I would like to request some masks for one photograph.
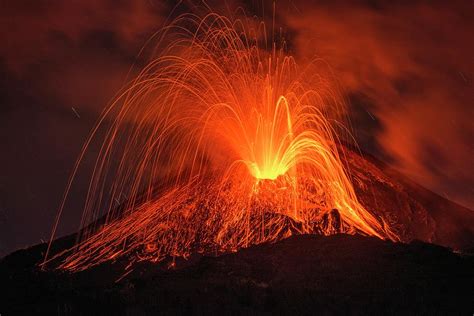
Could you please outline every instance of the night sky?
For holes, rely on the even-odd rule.
[[[328,64],[347,103],[355,137],[362,149],[377,156],[412,179],[439,194],[470,208],[474,208],[474,168],[472,164],[474,149],[474,85],[474,18],[474,1],[402,1],[395,4],[380,1],[284,1],[276,2],[275,22],[286,36],[290,51],[302,65],[319,57]],[[64,1],[60,0],[14,1],[0,1],[1,41],[0,56],[0,257],[16,249],[47,240],[70,173],[85,140],[105,106],[143,63],[137,56],[143,44],[175,14],[193,9],[194,5],[184,0],[172,14],[175,3],[155,0],[131,1]],[[60,227],[59,235],[73,232],[78,228],[88,177],[79,176]],[[242,6],[248,15],[258,15],[268,21],[272,14],[272,1],[228,1],[224,4],[209,4],[218,12],[238,16],[237,7]],[[85,159],[83,169],[89,171],[94,160]]]

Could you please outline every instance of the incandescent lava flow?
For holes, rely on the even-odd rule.
[[[160,261],[167,257],[186,257],[193,253],[219,253],[233,251],[254,244],[277,241],[293,234],[310,234],[357,233],[396,240],[397,236],[388,226],[385,220],[370,213],[359,203],[344,163],[344,156],[336,130],[341,130],[342,106],[327,82],[310,67],[301,70],[291,56],[286,53],[284,39],[277,42],[266,37],[265,25],[254,21],[234,20],[215,14],[209,14],[202,18],[192,15],[181,16],[157,35],[159,51],[137,77],[106,110],[83,149],[68,187],[67,194],[80,162],[92,141],[98,139],[98,129],[105,128],[105,137],[100,137],[101,147],[91,179],[82,221],[82,228],[76,247],[45,260],[55,260],[60,268],[77,271],[126,255],[131,261],[144,260]],[[129,197],[119,210],[112,202],[123,196]],[[165,188],[156,194],[156,183]]]

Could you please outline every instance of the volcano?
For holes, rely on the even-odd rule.
[[[343,143],[354,143],[347,122],[347,107],[330,80],[322,77],[316,61],[301,67],[287,49],[285,38],[270,38],[266,28],[257,27],[252,20],[236,20],[211,12],[201,17],[193,14],[184,14],[161,30],[158,42],[148,63],[105,109],[85,143],[71,175],[55,222],[50,241],[54,240],[74,180],[80,171],[79,167],[87,155],[94,155],[95,165],[90,174],[76,246],[60,253],[46,252],[44,264],[71,271],[81,271],[120,257],[127,257],[130,263],[146,260],[158,262],[170,257],[187,258],[194,254],[224,254],[254,245],[277,241],[295,234],[313,234],[356,233],[396,241],[404,238],[404,232],[398,233],[397,220],[387,212],[372,212],[360,203],[347,167],[347,159]],[[127,199],[119,209],[116,204],[124,195]],[[92,151],[91,143],[97,143],[100,150]],[[163,188],[163,192],[156,194],[156,185]]]
[[[205,255],[197,253],[187,258],[167,258],[157,263],[142,261],[131,263],[125,256],[102,263],[86,270],[74,273],[62,270],[43,270],[39,267],[48,245],[43,244],[12,253],[0,262],[2,293],[2,312],[9,314],[41,313],[76,314],[103,313],[126,314],[173,313],[296,313],[300,314],[327,313],[331,314],[400,312],[421,313],[471,313],[474,308],[474,255],[474,213],[416,184],[372,157],[347,149],[347,159],[359,198],[364,207],[375,214],[379,212],[387,216],[403,242],[394,242],[373,237],[340,233],[329,236],[317,235],[294,235],[274,243],[266,243],[241,249],[233,253],[218,255]],[[336,209],[324,216],[318,227],[340,227],[340,215]],[[55,240],[51,250],[57,253],[74,245],[75,234]],[[297,231],[299,226],[288,218],[284,223]]]
[[[182,313],[328,313],[405,311],[426,313],[459,311],[472,313],[474,217],[472,212],[417,185],[373,158],[359,153],[349,127],[348,106],[337,93],[337,85],[321,75],[316,61],[302,67],[289,52],[285,38],[278,40],[252,19],[236,20],[211,12],[205,15],[183,14],[156,35],[157,43],[147,64],[104,110],[82,149],[65,190],[49,243],[14,253],[0,263],[5,311],[71,314],[109,313],[115,314]],[[88,155],[94,156],[78,234],[54,240],[75,178],[82,171],[79,167]]]

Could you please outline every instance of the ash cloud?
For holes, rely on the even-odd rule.
[[[84,110],[92,110],[97,107],[101,108],[124,83],[126,76],[142,45],[163,23],[164,19],[161,13],[164,7],[160,2],[142,1],[48,1],[40,0],[3,3],[0,15],[0,23],[6,27],[2,33],[2,44],[0,50],[0,56],[11,77],[28,83],[31,92],[46,98],[53,97],[60,108],[73,103]]]
[[[395,2],[369,1],[293,1],[276,8],[278,17],[294,35],[291,41],[293,51],[300,60],[308,61],[316,57],[321,58],[329,64],[340,83],[348,101],[355,134],[361,146],[380,157],[416,181],[438,193],[469,207],[474,208],[474,173],[472,165],[472,158],[474,151],[474,103],[473,77],[474,73],[474,43],[471,39],[474,31],[474,21],[470,13],[474,11],[474,3],[458,1],[417,1]]]

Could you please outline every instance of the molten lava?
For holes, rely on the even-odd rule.
[[[143,260],[159,261],[168,257],[186,257],[193,253],[222,253],[264,242],[273,242],[294,234],[360,233],[381,238],[397,239],[383,220],[372,215],[358,201],[348,173],[344,166],[335,129],[340,123],[332,118],[341,111],[336,97],[323,79],[310,69],[301,71],[292,57],[286,54],[284,41],[279,49],[273,41],[267,51],[264,24],[254,27],[244,21],[233,21],[213,13],[202,18],[184,15],[162,31],[159,44],[172,37],[171,43],[161,47],[161,53],[153,58],[140,74],[105,112],[86,145],[78,163],[86,152],[90,142],[97,137],[99,128],[109,124],[99,153],[87,196],[79,241],[76,247],[56,256],[60,268],[78,271],[118,257],[128,256],[130,261]],[[120,209],[113,204],[123,196],[128,197]],[[156,192],[157,183],[166,189]],[[106,223],[97,224],[102,216]]]

